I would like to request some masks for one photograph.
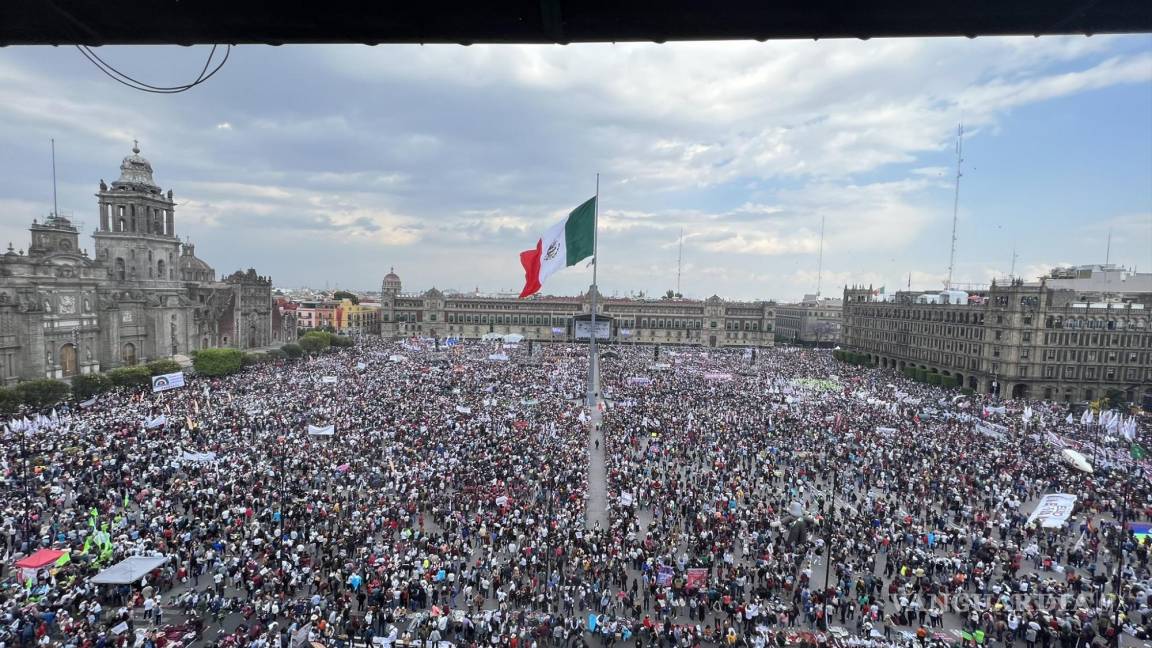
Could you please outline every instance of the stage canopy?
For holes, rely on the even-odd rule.
[[[128,584],[140,581],[147,574],[168,562],[169,558],[165,556],[132,556],[102,571],[92,578],[91,582],[99,584]]]
[[[30,555],[15,562],[15,566],[22,569],[39,569],[54,565],[57,561],[65,552],[56,550],[46,549],[41,549]]]

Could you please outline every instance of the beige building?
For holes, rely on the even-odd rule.
[[[381,334],[387,338],[413,335],[475,339],[490,333],[523,335],[527,339],[546,341],[575,340],[591,316],[590,292],[574,297],[539,296],[523,300],[511,295],[446,294],[434,288],[421,293],[403,293],[400,278],[391,271],[383,280],[380,319]],[[766,347],[773,346],[776,304],[764,301],[744,302],[726,301],[715,295],[706,300],[609,298],[600,295],[597,300],[597,319],[609,341],[624,343],[694,345],[713,347]]]
[[[841,298],[822,298],[816,295],[805,295],[803,300],[797,303],[778,305],[776,309],[776,321],[775,338],[778,343],[795,344],[809,346],[831,346],[840,342],[842,322],[842,309],[843,303]]]
[[[1062,269],[1034,284],[1016,279],[978,291],[899,292],[886,298],[867,287],[844,288],[843,348],[868,354],[879,366],[900,369],[911,366],[959,378],[961,384],[977,391],[1016,398],[1048,399],[1066,402],[1093,400],[1118,389],[1127,401],[1138,403],[1152,399],[1152,292],[1100,291],[1101,283],[1090,270],[1079,284]],[[1137,274],[1125,280],[1139,287],[1145,279]]]

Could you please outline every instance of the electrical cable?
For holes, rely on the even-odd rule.
[[[156,94],[175,94],[184,92],[205,82],[211,78],[224,66],[230,55],[231,45],[227,44],[223,59],[209,73],[208,70],[214,60],[218,45],[213,46],[203,68],[197,78],[191,82],[183,85],[166,87],[152,85],[138,80],[121,72],[98,56],[89,46],[77,45],[78,51],[108,77],[121,84],[138,91]]]

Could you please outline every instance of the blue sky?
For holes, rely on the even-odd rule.
[[[177,228],[221,274],[252,265],[281,285],[374,288],[393,265],[408,288],[518,289],[522,278],[516,257],[550,224],[593,192],[595,172],[602,173],[601,287],[606,293],[661,292],[674,286],[677,237],[685,230],[683,291],[686,295],[788,300],[815,290],[820,218],[826,218],[823,293],[835,294],[846,281],[881,285],[938,288],[946,274],[951,223],[956,123],[963,117],[967,130],[955,281],[981,284],[1008,273],[1015,244],[1017,274],[1031,279],[1056,264],[1103,262],[1107,231],[1113,231],[1112,261],[1152,271],[1152,36],[538,46],[238,47],[216,78],[184,95],[148,96],[112,83],[69,47],[0,49],[0,169],[7,181],[0,193],[0,240],[27,247],[27,223],[52,209],[47,139],[56,137],[61,208],[93,228],[97,182],[113,179],[136,137],[162,185],[178,197]],[[194,75],[203,63],[205,48],[101,48],[99,52],[122,70],[165,86]],[[574,294],[590,282],[590,271],[571,269],[552,278],[546,292]]]

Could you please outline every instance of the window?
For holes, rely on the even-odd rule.
[[[1031,342],[1032,338],[1031,336],[1031,332],[1023,332],[1022,335],[1022,342],[1026,343]]]

